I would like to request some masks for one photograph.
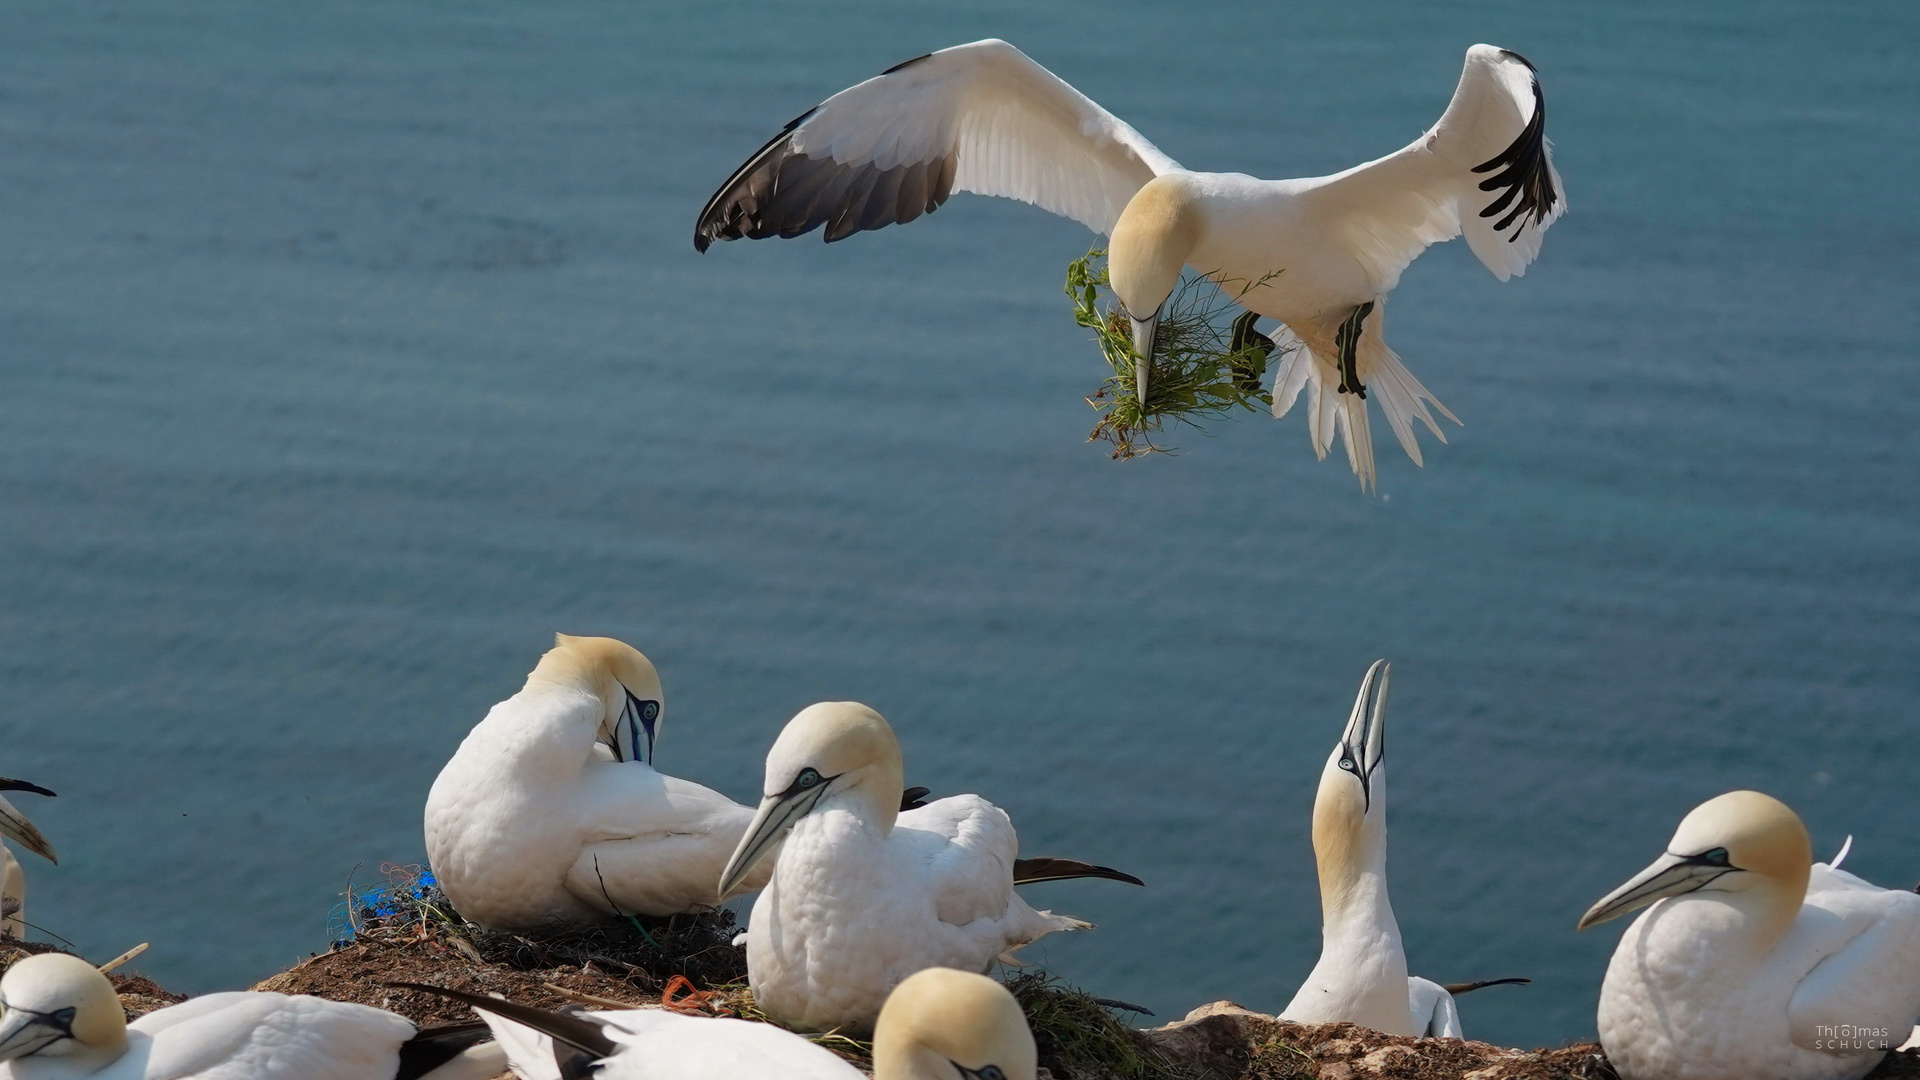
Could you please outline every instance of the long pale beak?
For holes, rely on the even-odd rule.
[[[813,810],[830,787],[830,783],[824,782],[812,788],[766,796],[723,872],[718,889],[722,901],[735,889],[785,836],[800,819]]]
[[[1361,781],[1368,808],[1371,804],[1371,779],[1384,758],[1384,728],[1391,669],[1389,662],[1382,659],[1374,662],[1364,676],[1342,738],[1342,766],[1352,772]]]
[[[32,823],[4,798],[0,796],[0,835],[17,842],[27,849],[57,864],[57,856],[52,846]],[[14,790],[32,789],[30,785],[26,788]]]
[[[617,761],[642,761],[652,765],[661,703],[652,699],[641,699],[623,687],[626,701],[609,734],[603,726],[602,731]]]
[[[52,1022],[54,1018],[32,1011],[10,1007],[0,1019],[0,1062],[9,1061],[32,1054],[63,1038],[71,1038],[69,1016],[67,1026]]]
[[[1663,898],[1696,891],[1716,879],[1737,869],[1725,864],[1723,855],[1721,862],[1706,861],[1700,856],[1684,856],[1666,853],[1640,873],[1593,905],[1581,918],[1575,929],[1580,930],[1614,919],[1651,904]]]
[[[1147,401],[1155,335],[1161,317],[1157,308],[1153,315],[1145,319],[1132,318],[1133,341],[1135,354],[1136,393],[1138,402],[1144,408]]]

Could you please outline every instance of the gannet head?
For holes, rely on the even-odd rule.
[[[1023,1012],[1007,988],[987,976],[945,968],[928,968],[909,976],[892,991],[878,1017],[873,1044],[876,1080],[943,1080],[957,1076],[966,1080],[1033,1080],[1037,1073],[1037,1049]]]
[[[784,728],[767,756],[763,801],[725,869],[720,884],[720,896],[726,896],[800,819],[827,801],[846,806],[885,834],[890,832],[898,813],[903,787],[903,767],[898,743],[888,723],[873,709],[851,701],[813,704],[796,715]]]
[[[1342,735],[1325,764],[1314,806],[1313,839],[1323,894],[1323,907],[1330,911],[1340,906],[1341,896],[1359,872],[1385,862],[1385,811],[1384,728],[1391,667],[1385,660],[1376,660],[1366,672]]]
[[[1162,307],[1179,283],[1186,261],[1200,241],[1202,223],[1194,192],[1184,176],[1171,174],[1155,177],[1134,194],[1116,222],[1110,240],[1108,266],[1111,285],[1132,322],[1136,362],[1136,392],[1143,405],[1146,399],[1154,338]]]
[[[46,953],[19,960],[0,980],[0,1062],[27,1056],[92,1056],[111,1061],[124,1054],[127,1044],[125,1015],[113,986],[102,972],[78,957],[57,953]]]
[[[4,797],[0,797],[0,835],[17,842],[27,849],[55,863],[57,859],[54,849],[35,826]],[[0,777],[0,791],[25,791],[50,797],[55,796],[54,792],[24,781]]]
[[[1794,811],[1773,797],[1755,791],[1735,791],[1712,798],[1685,816],[1661,858],[1587,910],[1577,926],[1579,930],[1611,920],[1667,897],[1696,892],[1739,893],[1761,892],[1777,903],[1789,923],[1804,899],[1812,859],[1810,838],[1803,822]]]
[[[617,761],[643,761],[651,765],[655,743],[664,720],[664,693],[655,667],[641,652],[618,640],[604,637],[576,637],[556,633],[556,646],[542,657],[528,682],[543,681],[579,688],[599,697],[606,707],[596,736]]]

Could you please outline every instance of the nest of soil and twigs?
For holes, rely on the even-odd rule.
[[[1076,322],[1092,331],[1112,373],[1086,401],[1100,416],[1088,439],[1112,445],[1112,457],[1121,460],[1172,449],[1154,441],[1169,420],[1200,429],[1204,422],[1244,411],[1270,410],[1273,400],[1264,386],[1267,370],[1288,348],[1254,331],[1252,313],[1241,311],[1238,300],[1269,279],[1254,282],[1222,281],[1189,272],[1164,306],[1155,336],[1145,403],[1136,394],[1136,361],[1130,318],[1112,294],[1104,250],[1097,247],[1069,265],[1064,289],[1074,304]]]
[[[384,883],[349,894],[334,914],[336,946],[253,987],[385,1007],[424,1025],[472,1020],[468,1008],[431,995],[390,987],[393,982],[417,982],[509,998],[536,1007],[665,1007],[684,1012],[768,1022],[745,984],[744,950],[731,945],[737,927],[728,911],[541,934],[511,934],[477,928],[459,918],[422,867],[387,867]],[[1161,1028],[1135,1029],[1138,1008],[1092,996],[1042,972],[1019,971],[1006,980],[1036,1036],[1042,1080],[1600,1080],[1617,1080],[1597,1043],[1524,1051],[1471,1041],[1390,1036],[1348,1024],[1301,1026],[1218,1001]],[[184,999],[137,974],[111,973],[130,1019]],[[862,1069],[871,1071],[871,1044],[832,1033],[808,1036]],[[1920,1080],[1920,1053],[1891,1054],[1867,1080]],[[44,944],[0,941],[0,972],[25,955],[58,950]]]

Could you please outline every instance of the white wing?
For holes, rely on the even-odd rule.
[[[1411,1018],[1420,1035],[1430,1037],[1464,1038],[1454,998],[1443,986],[1421,977],[1408,977],[1408,983]]]
[[[960,795],[938,800],[916,810],[900,813],[894,835],[907,844],[925,868],[923,880],[932,894],[940,921],[961,927],[981,918],[996,920],[1006,917],[1013,897],[1013,865],[1018,849],[1017,836],[1006,813],[978,795]]]
[[[582,847],[565,880],[568,891],[589,906],[626,915],[666,916],[717,903],[717,885],[723,869],[753,816],[753,811],[700,784],[661,774],[642,763],[588,762],[571,794],[570,811],[579,816]],[[741,884],[740,892],[762,888],[775,863],[768,858]]]
[[[1473,252],[1501,281],[1523,273],[1537,255],[1546,229],[1565,211],[1567,201],[1546,140],[1544,97],[1534,68],[1519,54],[1481,43],[1468,49],[1462,74],[1450,104],[1436,125],[1405,149],[1317,182],[1302,194],[1312,212],[1343,231],[1382,294],[1394,288],[1404,268],[1428,246],[1464,234]]]
[[[902,64],[835,95],[795,120],[735,172],[705,206],[696,225],[695,247],[703,252],[714,239],[796,237],[825,224],[828,243],[862,231],[910,221],[941,206],[954,190],[1017,199],[1108,233],[1133,194],[1154,176],[1180,167],[1127,125],[1005,41],[990,39],[938,51]]]
[[[1876,887],[1846,872],[1815,863],[1804,906],[1791,933],[1775,950],[1797,949],[1811,967],[1795,991],[1788,1006],[1791,1040],[1803,1048],[1820,1049],[1820,1041],[1834,1039],[1832,1028],[1881,1028],[1881,1036],[1898,1045],[1920,1017],[1920,895]]]
[[[128,1026],[139,1038],[141,1080],[354,1080],[391,1075],[398,1065],[398,1047],[416,1032],[413,1024],[401,1017],[372,1007],[263,992],[233,992],[207,995],[145,1015]]]

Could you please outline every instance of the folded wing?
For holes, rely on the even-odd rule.
[[[954,190],[1023,200],[1107,234],[1134,193],[1152,177],[1180,167],[1133,129],[1006,42],[990,39],[934,52],[898,66],[837,94],[789,124],[722,184],[698,218],[694,243],[703,252],[714,239],[795,237],[823,226],[827,242],[895,223],[909,222],[943,204]]]
[[[1313,211],[1344,234],[1383,294],[1394,287],[1403,269],[1428,246],[1464,234],[1473,253],[1501,280],[1521,274],[1538,254],[1544,233],[1566,208],[1566,197],[1545,134],[1546,108],[1537,73],[1519,54],[1483,43],[1468,49],[1461,77],[1449,106],[1434,127],[1401,151],[1327,178],[1305,194]]]

